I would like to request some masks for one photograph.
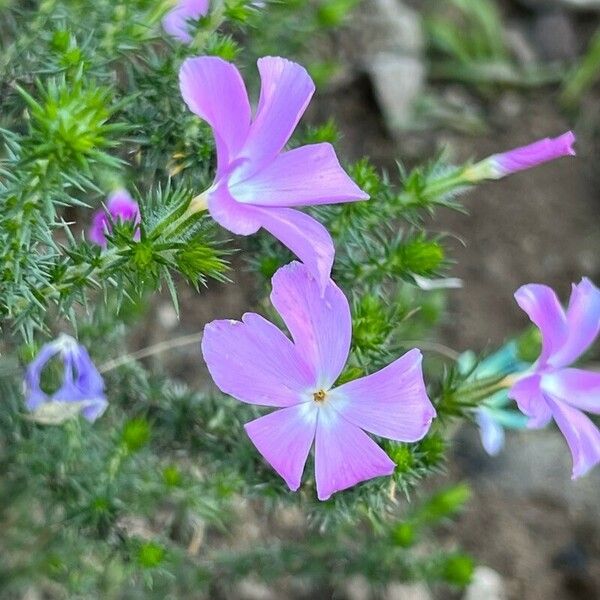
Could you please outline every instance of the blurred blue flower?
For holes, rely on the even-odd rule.
[[[27,367],[25,377],[26,408],[32,413],[32,419],[45,424],[60,424],[80,413],[91,423],[103,414],[108,404],[105,396],[103,379],[93,363],[86,349],[70,336],[61,334],[57,339],[43,346],[36,357]],[[57,355],[62,360],[63,372],[60,386],[53,394],[47,394],[41,387],[42,372],[51,360]]]
[[[488,454],[495,456],[503,449],[505,440],[505,429],[526,429],[528,418],[519,411],[510,407],[515,404],[508,396],[508,388],[498,390],[486,399],[475,411],[475,420],[479,428],[482,445]],[[464,352],[458,359],[458,370],[464,374],[468,374],[467,382],[490,377],[508,375],[526,370],[530,365],[519,360],[516,342],[512,341],[506,344],[496,352],[477,364],[476,355],[471,351]]]

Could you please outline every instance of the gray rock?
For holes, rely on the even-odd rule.
[[[359,43],[360,48],[371,55],[381,52],[387,52],[401,54],[419,54],[423,51],[425,44],[420,14],[407,7],[399,0],[372,0],[361,4],[355,14],[355,20],[352,29],[353,36]]]
[[[531,9],[542,12],[558,7],[562,7],[574,10],[580,10],[587,11],[600,10],[600,0],[518,0],[521,4]]]
[[[372,82],[374,93],[388,127],[392,133],[402,130],[408,126],[412,120],[414,103],[420,95],[425,79],[425,68],[423,64],[418,58],[381,53],[371,59],[368,70]]]
[[[412,106],[421,93],[425,77],[425,71],[423,55],[424,47],[424,38],[420,15],[397,0],[371,0],[360,5],[349,33],[350,38],[346,42],[352,60],[358,69],[367,74],[371,81],[376,99],[379,105],[389,130],[394,133],[410,124],[412,119]]]
[[[275,592],[271,590],[262,583],[250,578],[245,578],[236,585],[234,597],[238,598],[241,600],[282,600]]]
[[[344,597],[348,600],[368,600],[372,597],[370,585],[365,577],[361,575],[355,575],[350,577],[345,581],[342,592]]]
[[[506,600],[507,596],[504,581],[500,574],[488,567],[480,566],[475,569],[472,582],[468,587],[464,595],[463,600]]]
[[[431,600],[432,597],[427,587],[423,584],[414,584],[392,583],[387,586],[381,600]]]
[[[600,10],[600,0],[559,0],[559,4],[568,8],[578,9],[583,10]]]
[[[565,10],[557,10],[553,11],[541,13],[535,18],[534,27],[534,37],[537,48],[541,57],[546,60],[572,60],[576,58],[577,54],[577,39],[572,18]]]

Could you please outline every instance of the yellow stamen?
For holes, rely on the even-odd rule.
[[[326,397],[326,395],[325,391],[321,390],[319,390],[313,394],[314,401],[319,403],[324,401]]]

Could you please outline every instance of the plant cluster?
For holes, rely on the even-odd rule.
[[[298,54],[308,40],[343,22],[355,0],[271,1],[47,0],[0,3],[0,137],[0,328],[0,393],[4,401],[0,416],[0,590],[7,597],[19,597],[31,588],[55,598],[230,597],[236,581],[248,576],[266,581],[290,577],[314,594],[335,590],[352,574],[362,574],[377,586],[396,580],[466,585],[473,571],[473,561],[458,548],[433,546],[431,539],[439,525],[458,514],[470,496],[464,484],[427,494],[419,489],[425,478],[442,472],[452,427],[458,419],[498,418],[508,403],[507,391],[537,356],[541,341],[533,335],[510,347],[511,360],[485,362],[451,356],[435,342],[435,327],[444,311],[444,289],[456,283],[446,277],[451,260],[443,236],[429,232],[426,224],[437,209],[462,210],[458,196],[482,183],[572,152],[571,134],[455,167],[441,156],[426,165],[388,176],[365,159],[341,168],[331,145],[338,137],[333,123],[298,130],[288,142],[296,121],[273,151],[265,141],[246,155],[236,141],[245,127],[268,128],[275,117],[260,119],[261,108],[273,108],[276,85],[266,87],[249,126],[242,94],[235,121],[221,122],[213,107],[232,104],[231,86],[243,81],[232,61],[241,67],[251,90],[257,88],[254,59],[265,54]],[[307,471],[304,486],[292,494],[246,436],[243,426],[263,413],[209,386],[200,390],[148,367],[126,351],[127,332],[146,316],[150,297],[164,289],[178,311],[180,286],[191,285],[202,303],[204,286],[233,279],[231,256],[240,255],[255,276],[258,311],[283,327],[281,318],[264,299],[271,290],[269,282],[296,254],[324,291],[331,283],[347,302],[352,339],[346,364],[332,377],[341,389],[376,373],[416,346],[426,351],[424,395],[437,416],[415,439],[378,439],[391,473],[317,500],[314,473]],[[559,375],[595,338],[600,322],[594,285],[584,279],[573,302],[582,310],[563,312],[547,290],[522,290],[522,305],[543,334],[542,357],[521,386],[577,386]],[[305,212],[277,203],[272,165],[291,155],[313,160],[314,180],[291,181],[306,200],[318,185],[330,186],[328,197],[312,197]],[[293,86],[304,85],[309,99],[311,78],[297,63],[273,57],[258,62],[291,85],[284,112],[293,102]],[[577,475],[597,461],[595,429],[579,409],[577,419],[593,450],[580,452]],[[546,413],[525,394],[514,396],[522,412],[541,423]],[[551,414],[571,444],[578,442],[562,428],[573,408],[559,403]],[[553,302],[552,323],[539,321],[535,297]],[[260,522],[265,533],[259,541],[245,534],[249,519]],[[585,326],[586,338],[574,340],[570,332]],[[335,186],[320,176],[325,167]],[[595,412],[587,400],[577,408]]]

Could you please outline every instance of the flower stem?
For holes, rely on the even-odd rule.
[[[126,354],[111,360],[99,367],[99,373],[105,373],[121,366],[140,359],[145,358],[181,347],[194,344],[200,342],[203,334],[201,332],[192,334],[169,340],[152,345],[132,353]]]

